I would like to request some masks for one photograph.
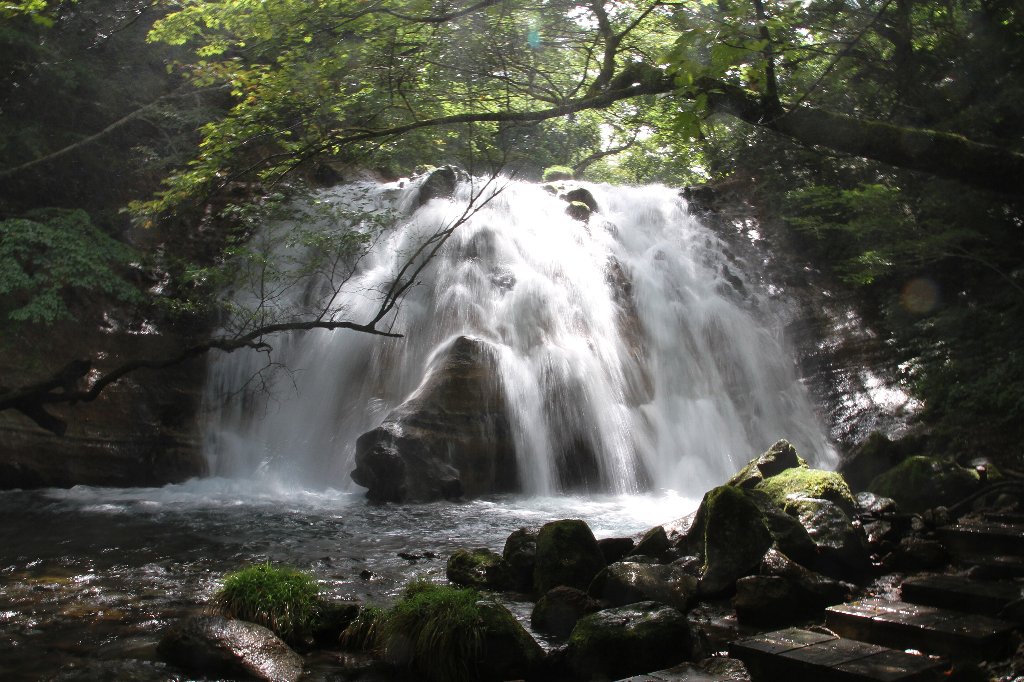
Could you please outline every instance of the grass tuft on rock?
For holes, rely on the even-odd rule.
[[[484,643],[480,609],[477,604],[481,597],[476,590],[435,584],[428,581],[415,581],[408,585],[402,599],[396,603],[378,623],[376,637],[379,649],[384,659],[396,665],[407,667],[425,679],[448,682],[461,682],[477,679],[475,664],[482,658]]]
[[[213,598],[213,606],[225,617],[249,621],[265,626],[286,641],[293,642],[303,639],[312,629],[319,610],[319,587],[312,576],[291,568],[275,568],[268,563],[251,566],[227,575],[223,586]]]

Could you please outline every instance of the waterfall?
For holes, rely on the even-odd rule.
[[[662,186],[620,187],[587,184],[599,207],[587,223],[567,216],[565,201],[534,184],[502,180],[502,190],[455,231],[404,298],[389,328],[403,337],[387,338],[345,330],[293,333],[272,339],[272,353],[235,352],[210,361],[204,446],[215,476],[264,477],[288,485],[349,488],[357,437],[377,427],[417,389],[440,351],[461,335],[483,340],[493,351],[523,493],[543,495],[560,491],[557,462],[567,449],[586,448],[599,472],[604,492],[631,493],[653,486],[693,495],[720,483],[779,438],[787,438],[810,460],[827,467],[836,457],[786,349],[755,259],[745,260],[690,214],[676,191]],[[462,182],[452,199],[433,199],[416,209],[416,186],[366,184],[324,190],[318,199],[326,204],[396,211],[400,219],[380,236],[336,298],[346,318],[359,322],[373,317],[380,295],[421,240],[464,210],[474,188]],[[306,306],[318,296],[314,287],[281,294],[275,305]],[[268,359],[284,370],[268,373]]]

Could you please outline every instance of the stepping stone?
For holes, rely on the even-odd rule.
[[[868,599],[826,608],[826,626],[840,635],[854,639],[955,657],[977,659],[1000,658],[1010,653],[1015,624],[983,615],[970,614],[929,606],[877,599]]]
[[[784,680],[788,682],[850,682],[875,680],[889,682],[919,682],[941,680],[947,666],[940,660],[894,650],[877,645],[794,628],[789,628],[735,641],[730,646],[730,656],[742,660],[749,670],[753,682]]]
[[[1024,556],[1024,526],[1011,523],[1002,523],[995,521],[985,521],[974,523],[959,523],[941,527],[936,530],[938,537],[947,548],[956,555],[973,556],[996,555]]]
[[[1024,577],[1024,557],[1018,556],[994,555],[981,555],[977,556],[958,556],[958,563],[962,566],[977,568],[971,572],[973,576],[988,579],[995,579]]]
[[[1022,590],[1020,585],[1004,582],[979,582],[961,576],[941,575],[932,575],[907,579],[902,583],[901,594],[903,601],[921,605],[925,605],[990,616],[996,616],[1010,603],[1022,598]]]

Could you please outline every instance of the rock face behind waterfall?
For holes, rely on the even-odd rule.
[[[484,340],[461,335],[436,356],[419,388],[408,400],[393,411],[379,427],[361,436],[356,445],[356,467],[351,476],[355,482],[368,488],[368,498],[377,501],[424,501],[474,496],[518,490],[515,448],[511,436],[503,394],[497,378],[493,350]]]

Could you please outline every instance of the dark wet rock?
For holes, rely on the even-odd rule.
[[[634,296],[632,278],[614,256],[609,256],[605,272],[605,280],[611,289],[612,297],[617,307],[616,321],[621,336],[629,351],[632,362],[623,365],[623,374],[626,384],[626,397],[631,405],[638,406],[648,403],[653,399],[653,383],[646,364],[647,353],[645,335]]]
[[[632,552],[635,544],[631,538],[605,538],[598,540],[598,544],[606,563],[611,564],[622,559],[627,555]]]
[[[511,568],[502,556],[486,548],[457,549],[448,560],[446,568],[446,575],[449,581],[457,585],[480,589],[501,590],[513,588],[515,582]]]
[[[641,555],[655,557],[660,557],[666,553],[670,547],[670,543],[664,528],[661,526],[656,526],[646,532],[631,553],[633,555]]]
[[[827,576],[840,579],[858,579],[869,567],[869,556],[867,540],[862,527],[854,523],[840,506],[828,500],[811,498],[797,498],[786,500],[786,511],[796,517],[807,531],[817,548],[818,557],[812,568]]]
[[[883,564],[887,570],[902,571],[921,571],[942,569],[950,564],[951,557],[944,545],[937,541],[910,536],[902,538],[889,555],[885,557]]]
[[[592,212],[588,206],[582,202],[577,201],[573,201],[566,208],[565,213],[570,217],[575,220],[583,222],[588,222]]]
[[[782,510],[773,503],[770,497],[762,491],[754,489],[744,491],[748,498],[756,504],[764,516],[764,521],[772,536],[775,545],[781,552],[799,563],[809,566],[817,559],[817,547],[800,521]]]
[[[448,198],[452,196],[459,182],[468,181],[468,175],[460,169],[453,166],[443,166],[430,172],[427,178],[420,184],[417,199],[417,205],[422,206],[431,200],[437,198]]]
[[[359,614],[361,607],[358,602],[352,601],[325,602],[320,603],[315,625],[312,631],[314,641],[321,646],[336,646],[342,632]]]
[[[537,547],[537,533],[526,528],[520,528],[509,535],[505,543],[502,556],[509,566],[515,589],[528,591],[532,589]]]
[[[596,212],[599,210],[597,201],[589,190],[579,187],[566,192],[559,197],[568,203],[578,202],[584,204],[590,212]]]
[[[736,595],[733,601],[738,616],[742,621],[769,626],[792,624],[802,619],[820,612],[828,606],[841,603],[851,598],[853,586],[827,577],[803,567],[776,550],[769,550],[762,562],[759,575],[740,578],[736,584]]]
[[[483,653],[482,658],[476,662],[479,679],[486,680],[520,680],[534,677],[545,659],[543,650],[508,609],[498,602],[490,600],[477,601],[482,631],[484,635],[481,649]]]
[[[977,470],[961,467],[952,461],[924,456],[913,456],[874,478],[868,486],[868,490],[878,495],[892,498],[904,511],[917,512],[940,505],[950,506],[976,491],[982,485]]]
[[[736,579],[755,572],[765,553],[773,543],[773,538],[758,507],[743,490],[732,486],[721,486],[705,493],[687,537],[687,546],[693,549],[703,559],[699,589],[701,594],[710,595],[731,590]]]
[[[889,516],[898,513],[898,506],[894,500],[890,498],[877,495],[867,491],[863,491],[855,494],[856,510],[857,514],[868,515],[878,517]]]
[[[787,469],[758,483],[756,489],[765,492],[779,508],[783,508],[792,498],[811,498],[827,500],[837,505],[847,513],[852,514],[856,506],[852,493],[848,485],[838,472],[800,467]]]
[[[884,434],[876,431],[853,447],[843,458],[838,469],[854,490],[865,490],[875,477],[897,465],[909,456],[919,454],[925,443],[922,437],[908,436],[894,442]]]
[[[647,601],[654,601],[670,605],[684,612],[692,605],[696,598],[698,582],[694,576],[688,574],[682,567],[673,565],[647,564],[624,561],[611,564],[600,572],[594,579],[588,591],[592,597],[603,600],[614,606],[618,606]]]
[[[659,670],[678,664],[689,657],[691,636],[686,617],[676,609],[656,602],[642,602],[636,604],[600,611],[581,618],[571,633],[566,654],[572,669],[579,678],[589,680],[614,680],[641,673]]]
[[[795,448],[786,440],[782,439],[773,444],[767,451],[758,457],[753,459],[728,481],[727,484],[744,488],[753,488],[767,478],[777,475],[790,468],[807,468],[807,462],[800,457]]]
[[[515,491],[519,486],[514,447],[492,347],[481,339],[461,335],[436,356],[420,386],[410,399],[391,412],[381,426],[361,436],[356,443],[356,467],[351,476],[354,481],[368,489],[367,495],[371,500],[396,502],[467,498],[493,493]]]
[[[561,585],[586,590],[597,573],[605,567],[604,557],[589,526],[583,520],[561,520],[545,524],[538,533],[534,579],[534,586],[537,594],[543,594],[552,588]]]
[[[564,586],[559,586],[551,589],[540,598],[532,610],[531,625],[536,630],[562,637],[567,637],[579,619],[585,615],[598,611],[601,607],[600,603],[580,589]]]
[[[230,620],[221,616],[194,616],[179,622],[159,641],[158,652],[168,662],[198,675],[236,677],[274,682],[295,682],[303,673],[303,660],[270,630],[260,625],[239,620]]]

